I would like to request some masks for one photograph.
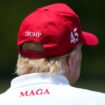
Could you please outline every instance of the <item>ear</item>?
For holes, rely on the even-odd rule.
[[[69,74],[69,79],[71,84],[74,84],[78,79],[80,75],[80,69],[81,61],[79,56],[78,58],[78,54],[74,54],[73,56],[70,55],[67,61]]]
[[[71,58],[70,54],[67,61],[68,67],[69,72],[72,72],[74,68],[74,60],[72,56]]]
[[[68,71],[70,72],[70,76],[71,80],[74,80],[75,74],[75,65],[76,67],[75,63],[76,65],[74,57],[70,57],[69,55],[68,62]]]

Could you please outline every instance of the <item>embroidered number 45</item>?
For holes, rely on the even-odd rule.
[[[70,40],[71,38],[70,42],[71,40],[71,43],[76,44],[74,43],[78,42],[78,35],[79,37],[77,30],[77,28],[73,28],[75,29],[71,32]]]

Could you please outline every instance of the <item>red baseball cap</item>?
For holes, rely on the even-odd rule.
[[[78,16],[70,7],[65,4],[61,3],[57,3],[55,4],[50,5],[40,8],[36,9],[36,10],[28,15],[22,22],[19,29],[18,36],[17,46],[18,46],[19,53],[23,56],[30,58],[48,58],[52,57],[59,56],[66,54],[73,50],[77,45],[77,44],[81,43],[85,45],[92,46],[94,46],[98,44],[98,39],[94,34],[87,32],[82,31],[79,17]],[[40,44],[44,49],[45,50],[41,52],[35,51],[34,52],[28,51],[24,51],[21,49],[21,45],[27,42],[34,42]]]

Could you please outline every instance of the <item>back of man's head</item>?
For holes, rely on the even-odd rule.
[[[81,26],[80,20],[78,16],[70,7],[65,4],[61,3],[58,3],[50,5],[40,8],[39,8],[27,16],[22,22],[19,29],[18,36],[17,45],[19,53],[20,54],[18,60],[17,69],[17,73],[21,75],[22,74],[24,74],[36,72],[41,72],[58,73],[62,73],[66,74],[67,77],[75,78],[75,76],[73,75],[77,75],[76,79],[78,77],[79,77],[80,66],[81,56],[81,45],[83,45],[94,46],[98,44],[98,39],[94,34],[87,32],[82,31]],[[71,76],[67,75],[71,73]]]

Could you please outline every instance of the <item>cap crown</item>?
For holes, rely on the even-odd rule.
[[[78,15],[69,7],[66,5],[62,3],[56,3],[58,4],[54,4],[40,8],[39,8],[27,16],[23,21],[20,27],[18,35],[18,41],[17,43],[19,51],[22,55],[27,57],[34,58],[51,57],[60,56],[70,52],[77,44],[82,42],[83,39],[80,22]],[[21,46],[22,44],[27,42],[31,42],[31,41],[35,42],[43,46],[44,50],[43,52],[37,52],[22,51]]]

